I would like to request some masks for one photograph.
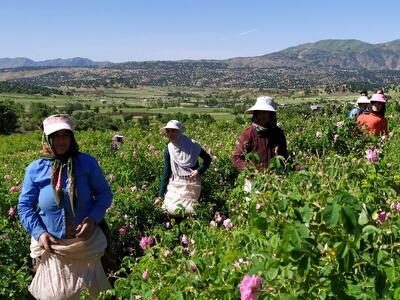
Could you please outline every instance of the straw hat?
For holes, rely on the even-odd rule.
[[[180,122],[176,120],[171,120],[166,124],[167,125],[163,127],[162,126],[161,131],[165,133],[166,129],[176,129],[182,132],[183,132],[183,127],[181,123],[182,122]]]
[[[73,125],[72,121],[68,115],[64,115],[56,114],[58,115],[53,115],[46,118],[43,122],[43,127],[44,133],[48,136],[53,133],[60,130],[68,130],[73,131]]]
[[[370,102],[370,101],[367,96],[360,96],[357,100],[357,104],[362,104],[364,103],[369,104]]]
[[[274,100],[275,99],[269,96],[261,96],[257,98],[255,105],[254,105],[249,109],[245,112],[248,114],[254,113],[252,112],[254,111],[267,111],[276,112]]]

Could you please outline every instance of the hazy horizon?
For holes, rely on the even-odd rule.
[[[1,58],[25,57],[37,61],[60,58],[65,59],[76,57],[88,58],[94,61],[106,61],[115,62],[173,60],[226,59],[237,57],[258,56],[282,50],[286,48],[325,39],[355,39],[374,44],[391,41],[400,38],[398,31],[400,23],[397,13],[400,8],[400,2],[394,0],[372,1],[350,1],[340,0],[329,2],[310,0],[306,2],[285,0],[278,2],[256,1],[183,1],[129,1],[123,0],[116,2],[87,0],[83,2],[75,0],[58,2],[43,0],[32,2],[27,0],[15,1],[6,0],[0,3],[0,25],[3,29],[0,53]]]

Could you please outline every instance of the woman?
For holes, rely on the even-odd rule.
[[[362,114],[357,118],[357,122],[362,129],[368,133],[375,136],[384,135],[388,133],[388,120],[384,117],[386,101],[384,94],[374,94],[371,98],[367,111]]]
[[[367,96],[361,96],[357,99],[357,103],[358,107],[353,108],[349,113],[349,118],[355,118],[362,114],[362,113],[368,109],[368,104],[369,106],[370,101]]]
[[[201,181],[200,177],[208,168],[211,162],[211,158],[209,154],[202,149],[200,145],[183,134],[182,124],[176,120],[171,120],[162,128],[162,132],[168,137],[169,143],[164,152],[164,160],[163,173],[158,196],[164,199],[162,207],[171,215],[176,215],[179,207],[184,208],[184,215],[191,215],[195,213],[194,206],[197,202],[199,198],[201,190]],[[198,157],[201,157],[203,161],[202,165],[199,164]]]
[[[275,105],[272,97],[266,96],[262,96],[257,98],[256,104],[245,112],[249,114],[253,114],[251,125],[244,129],[240,136],[235,150],[233,156],[233,165],[240,171],[249,166],[259,169],[268,167],[269,160],[277,155],[281,155],[286,159],[288,155],[286,139],[284,133],[276,124],[277,121]],[[259,159],[258,162],[245,159],[246,155],[251,152],[256,153]]]
[[[266,96],[262,96],[257,98],[256,104],[245,112],[249,114],[253,114],[251,125],[244,129],[240,136],[235,150],[233,154],[233,164],[240,172],[247,167],[255,169],[264,169],[268,167],[269,162],[274,156],[279,155],[287,159],[288,157],[287,143],[284,133],[276,124],[277,121],[275,105],[272,97]],[[251,192],[253,189],[254,182],[250,178],[246,178],[244,187],[244,191]],[[254,153],[259,157],[256,159],[246,159],[247,154]],[[250,198],[246,196],[246,200],[250,200]]]
[[[43,121],[44,132],[42,143],[42,158],[34,161],[27,167],[18,206],[21,222],[28,233],[32,236],[30,245],[31,255],[36,261],[36,273],[30,286],[29,290],[36,299],[79,299],[80,292],[84,289],[88,289],[90,295],[96,298],[100,292],[111,288],[100,261],[107,245],[106,237],[98,225],[103,219],[106,209],[111,205],[112,195],[110,188],[95,158],[87,154],[80,152],[74,136],[72,122],[68,116],[62,115],[54,115],[47,118]]]

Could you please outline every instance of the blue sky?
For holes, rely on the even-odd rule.
[[[196,1],[188,0],[119,0],[109,1],[95,0],[1,0],[0,5],[0,57],[27,57],[37,60],[57,58],[86,57],[99,61],[106,60],[116,62],[135,60],[165,60],[188,59],[221,59],[233,57],[262,55],[307,42],[313,42],[323,39],[344,39],[353,38],[372,43],[385,42],[400,38],[400,0],[263,0],[200,0]]]

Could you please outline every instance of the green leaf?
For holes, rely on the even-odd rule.
[[[362,209],[359,215],[358,222],[359,225],[364,225],[368,223],[369,221],[367,211],[364,209]]]
[[[327,225],[331,227],[336,225],[338,223],[340,215],[340,207],[335,201],[334,203],[327,205],[322,214],[322,217],[324,221]]]
[[[388,281],[393,284],[396,281],[395,270],[393,267],[389,267],[385,268],[385,271]]]
[[[368,225],[366,226],[362,229],[362,232],[367,235],[374,234],[380,231],[374,226],[372,225]]]
[[[264,231],[267,230],[268,226],[267,220],[264,218],[255,218],[254,223],[255,227],[259,229],[260,230]]]

